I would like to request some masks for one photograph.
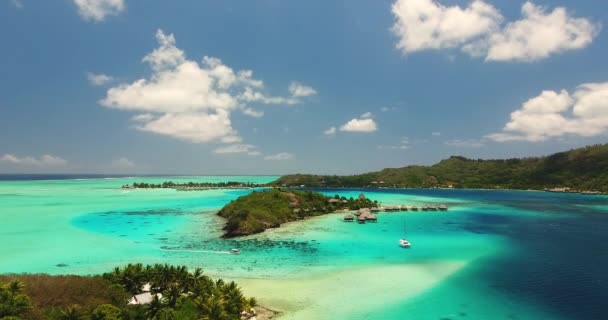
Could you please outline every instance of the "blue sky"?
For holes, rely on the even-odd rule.
[[[594,0],[482,1],[427,0],[331,1],[202,1],[56,0],[50,1],[6,0],[0,1],[0,37],[4,40],[0,55],[0,172],[235,174],[328,173],[347,174],[415,164],[432,164],[453,154],[477,158],[499,158],[542,155],[585,145],[606,142],[608,127],[608,36],[603,27],[608,19],[608,2]]]

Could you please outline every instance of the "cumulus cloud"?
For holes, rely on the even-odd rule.
[[[333,135],[335,134],[337,129],[335,128],[337,127],[333,126],[324,131],[324,134],[327,135]]]
[[[432,136],[441,136],[441,132],[432,132]]]
[[[66,165],[67,161],[60,157],[46,154],[38,158],[31,156],[18,157],[18,156],[11,154],[4,154],[0,159],[0,161],[20,165],[25,165],[48,166],[59,166]]]
[[[109,89],[100,104],[106,107],[143,113],[132,118],[137,122],[139,130],[165,135],[197,143],[215,142],[234,143],[242,140],[231,124],[230,115],[233,110],[240,110],[247,115],[254,117],[262,117],[264,113],[247,106],[247,103],[272,104],[295,104],[300,102],[299,98],[308,95],[306,87],[295,89],[297,96],[279,97],[271,96],[263,92],[264,84],[262,80],[254,79],[252,70],[242,70],[236,71],[226,65],[218,58],[205,56],[200,62],[189,59],[184,51],[177,47],[174,35],[158,30],[156,36],[158,46],[141,60],[150,66],[153,74],[148,78],[143,78],[130,83],[123,83]]]
[[[246,153],[250,155],[260,155],[259,151],[254,150],[257,148],[253,145],[247,144],[233,144],[215,149],[213,152],[217,154],[229,154],[242,153]]]
[[[288,160],[294,158],[294,155],[290,153],[286,153],[284,152],[282,153],[278,153],[273,155],[269,155],[263,158],[266,160],[272,160],[277,161]]]
[[[482,140],[478,139],[468,139],[464,140],[460,139],[453,139],[445,142],[445,145],[453,147],[477,148],[485,146]]]
[[[488,61],[536,61],[564,51],[584,48],[590,44],[601,28],[588,19],[574,17],[563,7],[557,7],[550,12],[545,8],[526,1],[521,7],[522,18],[511,22],[503,23],[504,19],[499,10],[481,0],[476,0],[464,9],[457,5],[451,6],[444,6],[433,0],[397,0],[391,7],[396,20],[392,30],[398,38],[397,48],[405,54],[423,50],[457,48],[474,57],[484,57]]]
[[[168,113],[144,123],[137,127],[140,130],[169,136],[197,143],[203,143],[217,140],[228,143],[237,142],[241,140],[236,131],[232,127],[228,111],[220,109],[214,112],[207,113],[203,112],[193,113]]]
[[[124,11],[126,6],[125,5],[124,0],[73,0],[78,9],[80,15],[86,20],[98,22],[104,21],[106,17],[110,15],[117,15]]]
[[[111,164],[113,168],[118,169],[128,169],[133,168],[135,167],[135,163],[124,157],[122,157],[115,160],[113,160]]]
[[[94,86],[101,86],[110,82],[113,80],[113,77],[103,74],[97,74],[89,72],[87,72],[87,78],[90,84]]]
[[[377,126],[374,120],[370,118],[354,118],[346,123],[340,127],[340,131],[351,132],[373,132],[377,130]]]
[[[317,93],[316,90],[309,86],[306,86],[297,82],[292,82],[289,87],[289,91],[293,98],[294,97],[305,97],[314,95]]]
[[[587,137],[600,135],[608,132],[608,82],[602,83],[588,83],[580,85],[572,94],[565,90],[557,91],[547,90],[527,101],[517,110],[511,114],[511,118],[501,132],[488,135],[486,137],[498,142],[513,141],[544,141],[548,139],[568,135],[583,136]]]
[[[498,10],[492,6],[480,0],[473,1],[468,7],[464,8],[457,6],[446,7],[432,0],[397,0],[392,6],[392,11],[395,17],[395,23],[392,30],[399,38],[397,48],[407,53],[428,49],[454,48],[481,37],[492,31],[497,30],[503,18]]]

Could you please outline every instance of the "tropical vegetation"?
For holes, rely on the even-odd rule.
[[[0,319],[6,320],[25,319],[90,320],[142,320],[146,319],[159,320],[236,320],[253,314],[252,308],[257,306],[256,298],[246,298],[235,282],[226,282],[221,279],[215,280],[204,274],[201,268],[189,270],[185,267],[162,264],[150,265],[130,264],[99,276],[4,275],[0,277]],[[128,304],[131,297],[141,293],[148,287],[153,298],[149,304]]]
[[[197,182],[177,183],[170,181],[166,181],[158,184],[142,182],[135,182],[130,185],[123,185],[122,188],[152,189],[167,188],[172,189],[195,188],[252,188],[261,186],[250,182],[236,182],[232,181],[212,183],[213,182]]]
[[[558,153],[545,157],[517,158],[502,160],[491,160],[473,159],[457,156],[453,156],[432,166],[410,166],[399,168],[388,168],[380,171],[348,176],[336,176],[299,174],[283,176],[271,184],[275,186],[338,187],[394,187],[417,188],[432,188],[436,187],[506,189],[530,189],[539,190],[563,187],[583,191],[595,191],[608,192],[608,144],[591,146]]]
[[[248,195],[242,196],[232,201],[221,209],[217,214],[227,219],[224,229],[225,233],[224,237],[233,237],[259,233],[269,228],[277,227],[283,223],[334,212],[338,210],[347,208],[353,210],[377,206],[377,202],[364,197],[360,197],[356,199],[336,196],[331,198],[317,192],[275,188],[258,192],[255,191]]]

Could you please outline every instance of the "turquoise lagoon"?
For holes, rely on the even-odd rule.
[[[257,296],[262,304],[283,311],[283,319],[605,319],[603,304],[608,298],[608,218],[608,197],[516,191],[385,189],[363,190],[320,190],[328,195],[357,196],[361,193],[384,204],[448,204],[451,211],[379,213],[379,223],[362,225],[342,222],[340,213],[288,224],[262,234],[239,239],[220,239],[223,220],[214,214],[222,205],[252,190],[177,191],[173,190],[123,190],[119,186],[133,182],[192,181],[237,181],[261,183],[271,181],[277,177],[139,177],[16,181],[0,181],[0,273],[20,272],[62,274],[88,274],[101,273],[128,262],[183,264],[192,267],[202,267],[209,275],[238,280],[247,294]],[[408,250],[400,248],[397,241],[405,233],[414,246]],[[227,254],[231,248],[240,248],[242,255]]]

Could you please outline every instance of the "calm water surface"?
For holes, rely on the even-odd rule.
[[[256,294],[264,304],[284,311],[286,319],[606,319],[603,305],[608,298],[608,197],[513,191],[411,190],[320,190],[328,195],[358,196],[361,192],[385,204],[448,204],[449,212],[413,212],[379,213],[379,223],[362,225],[342,222],[341,215],[329,215],[295,223],[258,235],[236,240],[220,240],[222,222],[214,213],[225,204],[251,190],[176,191],[172,190],[122,190],[119,186],[133,182],[194,181],[236,181],[260,183],[271,181],[277,177],[64,177],[4,178],[0,188],[0,272],[31,272],[91,274],[100,273],[129,262],[184,264],[193,267],[201,266],[211,275],[240,280],[247,294]],[[397,242],[405,233],[413,245],[408,251],[398,247]],[[241,248],[242,255],[227,254],[230,248]]]

